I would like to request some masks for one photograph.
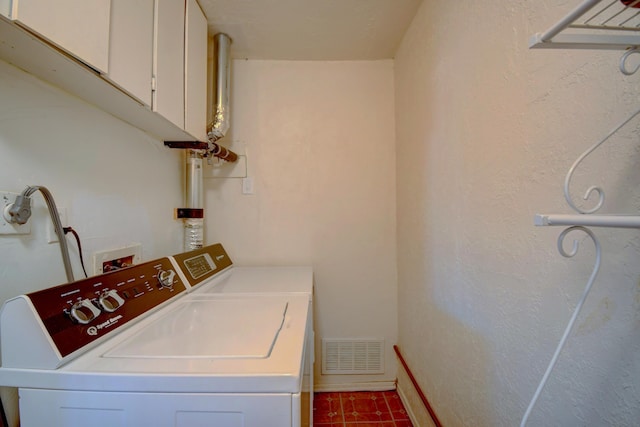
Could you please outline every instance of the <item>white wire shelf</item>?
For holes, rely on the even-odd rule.
[[[640,70],[640,66],[636,60],[633,67],[628,67],[627,60],[631,55],[640,55],[640,0],[586,0],[546,32],[535,34],[530,41],[530,48],[608,49],[613,50],[627,50],[622,55],[619,67],[623,74],[630,75]],[[576,204],[571,196],[570,185],[574,172],[581,162],[630,121],[640,114],[640,108],[624,120],[603,138],[580,155],[570,168],[565,178],[564,187],[564,195],[568,205],[579,214],[535,214],[534,221],[535,226],[559,226],[566,227],[559,235],[557,245],[558,251],[562,256],[570,258],[576,255],[580,246],[580,241],[574,240],[570,250],[565,249],[565,241],[568,234],[578,231],[585,233],[592,241],[595,246],[595,264],[582,296],[578,303],[549,364],[522,418],[520,427],[524,427],[554,367],[596,278],[601,264],[601,247],[597,237],[588,227],[628,228],[640,228],[640,215],[613,215],[593,214],[603,206],[605,199],[604,190],[597,186],[590,186],[584,194],[583,199],[593,206],[586,207]]]
[[[622,228],[640,228],[640,216],[634,215],[601,215],[579,214],[536,214],[534,218],[534,224],[537,226],[582,226]]]
[[[623,50],[635,48],[640,46],[640,0],[586,0],[556,24],[545,32],[536,34],[531,37],[529,47],[534,48],[604,49],[615,50]]]

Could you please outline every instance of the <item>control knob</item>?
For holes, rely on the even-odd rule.
[[[160,270],[157,275],[159,283],[162,288],[166,288],[171,289],[173,288],[173,284],[174,278],[176,273],[172,270]]]
[[[125,302],[123,298],[119,295],[117,291],[113,289],[113,290],[104,291],[98,298],[98,304],[102,310],[110,313],[113,312],[122,306]]]
[[[65,311],[71,318],[75,322],[81,324],[87,324],[94,320],[101,312],[89,299],[78,299],[78,301],[74,303],[68,311],[66,309]]]

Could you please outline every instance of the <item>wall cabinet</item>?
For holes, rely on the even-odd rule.
[[[125,121],[165,140],[206,140],[207,46],[207,21],[196,0],[55,0],[0,0],[0,41],[0,59],[5,60],[90,102]]]
[[[111,0],[12,0],[10,11],[10,18],[20,25],[27,28],[66,52],[100,72],[108,72],[110,8]]]
[[[206,141],[207,99],[207,50],[208,44],[207,21],[196,0],[187,0],[186,9],[185,52],[185,130],[202,141]]]
[[[0,15],[2,15],[8,18],[10,17],[11,0],[0,0]]]
[[[155,6],[155,33],[153,70],[154,76],[154,86],[152,104],[153,110],[178,126],[184,129],[184,54],[185,4],[184,0],[179,1],[173,0],[156,0]]]
[[[160,115],[200,140],[206,140],[206,121],[207,21],[197,2],[192,0],[156,0],[112,0],[109,69],[105,77]]]
[[[109,69],[104,77],[108,79],[145,105],[151,108],[152,88],[152,68],[154,25],[154,0],[111,0],[111,21],[109,59]]]

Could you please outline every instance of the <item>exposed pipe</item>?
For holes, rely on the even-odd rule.
[[[203,176],[203,154],[202,150],[186,150],[186,208],[181,211],[182,217],[184,220],[184,243],[186,251],[202,248],[204,239]]]
[[[432,408],[430,404],[414,376],[412,372],[405,361],[402,355],[398,346],[394,345],[393,347],[399,359],[411,381],[423,404],[427,410],[432,419],[432,420],[437,427],[443,427],[439,420],[435,412]]]
[[[174,148],[198,150],[204,150],[204,157],[208,157],[211,155],[227,162],[233,162],[237,161],[238,155],[234,152],[225,147],[214,142],[186,141],[165,141],[164,144],[170,148]]]
[[[184,220],[185,251],[202,248],[204,243],[204,201],[203,158],[213,156],[232,162],[237,160],[238,155],[215,142],[225,136],[229,128],[230,59],[229,53],[231,40],[224,32],[214,35],[214,48],[216,53],[212,70],[215,83],[212,88],[214,92],[213,118],[207,127],[207,135],[209,140],[206,149],[188,149],[186,153],[187,158],[186,179],[186,209],[182,209],[179,213]]]
[[[214,65],[213,69],[214,75],[215,85],[213,117],[207,128],[207,134],[211,142],[215,142],[225,136],[230,126],[229,121],[229,102],[230,80],[230,64],[229,55],[231,40],[229,36],[223,33],[219,33],[214,36],[214,47],[216,54],[214,58]]]
[[[215,157],[216,157],[229,162],[236,162],[238,157],[236,153],[214,142],[209,142],[211,149],[210,153]]]

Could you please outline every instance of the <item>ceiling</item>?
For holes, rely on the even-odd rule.
[[[422,0],[198,0],[208,20],[210,34],[224,32],[232,38],[231,54],[233,58],[304,60],[369,60],[393,58],[397,47],[416,12]]]

